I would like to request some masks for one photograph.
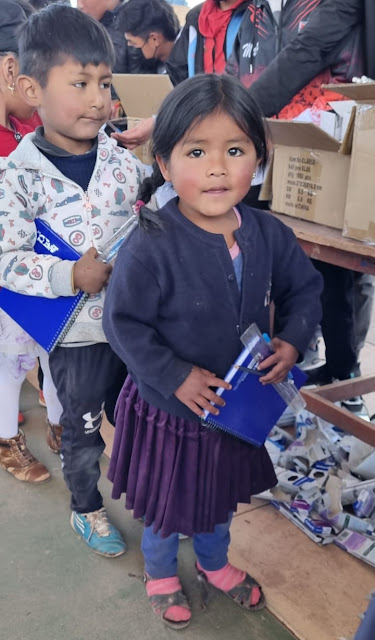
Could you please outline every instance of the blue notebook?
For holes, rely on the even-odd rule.
[[[89,296],[81,290],[77,295],[52,299],[39,296],[30,296],[8,290],[2,286],[0,290],[0,307],[10,316],[38,343],[48,352],[52,351],[55,346],[65,337]],[[82,256],[68,244],[43,221],[37,218],[35,222],[37,229],[37,238],[34,248],[35,252],[41,254],[51,254],[66,260],[77,260]]]
[[[221,388],[215,392],[227,401],[224,407],[218,407],[220,411],[219,415],[215,416],[206,412],[202,424],[210,428],[221,430],[257,447],[263,445],[270,432],[287,407],[286,403],[271,384],[262,385],[259,380],[259,375],[237,369],[236,366],[254,368],[254,356],[245,348],[231,367],[225,377],[225,381],[230,382],[233,388],[229,391]],[[295,386],[299,389],[304,383],[307,377],[305,373],[295,366],[291,371]]]

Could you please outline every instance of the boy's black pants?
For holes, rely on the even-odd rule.
[[[109,399],[107,408],[109,416],[113,420],[114,403],[116,399],[115,390],[119,390],[126,375],[125,366],[108,344],[101,343],[93,345],[80,347],[55,347],[49,358],[51,373],[63,411],[59,424],[63,425],[61,452],[64,479],[71,493],[71,509],[80,513],[86,513],[98,510],[103,506],[102,497],[97,486],[100,475],[99,459],[104,449],[104,442],[100,433],[103,411]]]

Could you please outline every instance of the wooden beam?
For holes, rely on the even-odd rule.
[[[300,239],[297,237],[300,245],[309,257],[341,267],[370,274],[375,275],[375,260],[369,257],[365,258],[358,254],[352,253],[333,247],[324,246],[305,240]]]
[[[312,222],[298,219],[282,214],[271,212],[272,215],[280,220],[292,229],[298,240],[300,245],[310,257],[321,260],[328,263],[366,273],[375,274],[375,244],[363,242],[342,236],[342,231],[328,227]]]
[[[372,446],[375,446],[375,425],[360,418],[349,411],[336,406],[329,400],[310,390],[301,389],[301,393],[306,403],[306,408],[313,413],[349,433],[357,437]]]
[[[364,395],[375,391],[375,374],[336,382],[330,384],[310,389],[311,392],[332,402],[335,402],[347,399],[357,395]]]

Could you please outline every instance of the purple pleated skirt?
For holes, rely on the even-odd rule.
[[[173,416],[150,405],[139,396],[138,390],[132,379],[128,376],[117,402],[114,444],[107,478],[113,483],[112,498],[119,499],[122,493],[126,493],[125,507],[132,510],[135,518],[145,517],[145,526],[153,525],[154,532],[160,532],[163,537],[177,531],[191,537],[194,533],[212,532],[216,524],[227,523],[229,512],[236,511],[238,502],[249,503],[251,496],[270,488],[277,483],[272,463],[265,448],[254,447],[225,434],[202,426],[199,421],[191,421]]]

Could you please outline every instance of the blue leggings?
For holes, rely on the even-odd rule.
[[[145,562],[145,571],[151,578],[158,579],[170,577],[177,575],[177,555],[179,544],[178,533],[174,533],[166,538],[162,538],[159,533],[153,534],[152,525],[144,528],[141,546]],[[214,571],[222,568],[226,565],[228,560],[227,555],[230,539],[230,526],[233,514],[231,513],[228,520],[225,524],[216,525],[215,529],[213,533],[194,534],[193,539],[193,544],[196,555],[202,568],[208,571]]]

